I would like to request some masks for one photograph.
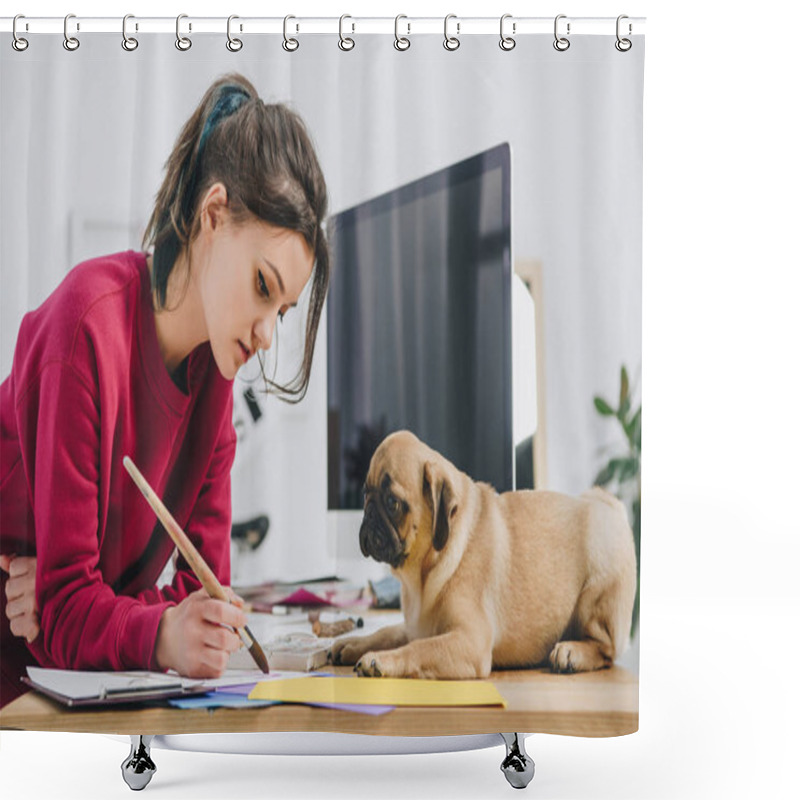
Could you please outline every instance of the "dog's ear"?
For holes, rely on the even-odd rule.
[[[456,499],[450,479],[441,466],[433,462],[428,462],[424,465],[423,474],[423,495],[430,506],[433,529],[432,539],[435,550],[440,551],[444,548],[449,537],[451,521],[457,510]]]

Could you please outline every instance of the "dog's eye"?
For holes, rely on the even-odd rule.
[[[390,494],[387,498],[386,502],[387,508],[390,513],[394,514],[399,507],[399,503],[395,497]]]

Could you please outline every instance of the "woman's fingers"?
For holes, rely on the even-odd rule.
[[[230,613],[236,609],[228,604],[209,599],[201,608],[201,618],[199,619],[201,640],[203,645],[212,649],[223,650],[229,653],[237,650],[242,643],[234,629],[243,625],[236,614]],[[222,608],[217,607],[217,604],[222,605]]]
[[[242,610],[233,604],[211,598],[202,590],[194,594],[194,602],[198,604],[197,609],[200,619],[202,644],[207,651],[215,651],[223,657],[224,662],[222,669],[227,665],[227,658],[229,654],[239,649],[241,642],[234,629],[243,627],[247,621],[246,616]],[[220,664],[220,657],[215,654],[212,659],[207,652],[203,658],[204,663]]]
[[[223,650],[209,649],[205,650],[202,657],[203,665],[205,668],[205,672],[213,677],[219,677],[224,673],[228,663],[229,653]]]
[[[24,596],[19,596],[11,600],[9,600],[6,605],[6,616],[10,619],[14,619],[22,616],[26,614],[32,614],[33,610],[27,601]]]
[[[237,595],[233,589],[228,586],[223,587],[223,588],[230,602],[234,605],[240,608],[244,607],[245,603],[244,599]]]
[[[35,595],[35,571],[27,571],[14,573],[14,563],[20,559],[14,559],[11,565],[11,569],[10,576],[6,583],[5,591],[6,597],[9,602],[22,598],[26,598],[26,601],[32,610],[37,610]]]
[[[36,558],[5,554],[0,557],[0,566],[9,576],[6,582],[5,591],[7,600],[5,612],[10,624],[10,629],[13,635],[24,638],[30,643],[39,636],[40,628],[35,592]]]
[[[40,632],[40,628],[38,616],[33,609],[27,597],[23,596],[8,602],[6,605],[5,613],[10,622],[10,629],[13,635],[19,637],[24,637],[29,642],[34,641]]]
[[[203,619],[206,624],[204,641],[209,647],[229,653],[235,652],[241,645],[241,641],[234,629],[244,627],[247,621],[246,616],[241,609],[231,604],[209,598],[203,606]]]
[[[15,578],[30,575],[35,577],[36,563],[36,557],[22,556],[16,556],[11,559],[7,571],[11,578]]]
[[[13,635],[19,637],[24,637],[29,643],[34,641],[40,632],[38,618],[32,614],[22,614],[12,618],[9,617],[10,621],[10,629]]]
[[[188,596],[187,600],[198,605],[199,613],[206,622],[216,625],[224,625],[234,628],[240,628],[247,624],[247,616],[241,608],[231,603],[211,598],[204,589],[200,589]]]
[[[204,644],[209,648],[230,653],[235,652],[241,645],[241,641],[237,635],[227,628],[222,626],[209,624],[205,626],[204,633]]]
[[[209,598],[207,602],[203,607],[203,616],[208,622],[220,625],[227,625],[234,628],[240,628],[247,624],[247,618],[242,609],[232,604]]]

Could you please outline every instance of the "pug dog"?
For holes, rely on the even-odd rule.
[[[477,483],[407,430],[388,435],[372,457],[365,485],[365,509],[359,535],[362,554],[388,564],[401,583],[402,624],[386,627],[366,636],[352,636],[336,642],[331,650],[332,663],[353,665],[360,676],[447,679],[486,678],[493,669],[532,667],[548,663],[555,673],[573,673],[610,667],[627,645],[636,590],[636,562],[633,536],[623,504],[597,486],[576,498],[550,491],[532,490],[498,493],[489,484]]]

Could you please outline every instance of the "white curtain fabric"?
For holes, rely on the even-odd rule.
[[[286,54],[276,36],[249,37],[240,53],[227,52],[224,35],[196,36],[189,52],[177,52],[172,35],[143,36],[135,53],[121,50],[118,34],[82,36],[80,50],[66,53],[60,36],[36,36],[24,54],[3,46],[0,79],[0,336],[0,378],[10,371],[17,329],[24,313],[41,302],[75,263],[90,256],[137,247],[174,138],[212,80],[228,71],[239,71],[253,82],[264,100],[286,102],[302,115],[314,139],[330,191],[333,213],[507,141],[512,151],[512,259],[541,264],[545,410],[548,488],[576,493],[590,486],[609,449],[621,444],[616,430],[594,410],[593,395],[617,396],[620,365],[626,364],[636,384],[641,373],[642,97],[644,39],[638,36],[627,54],[616,51],[613,36],[573,36],[569,51],[556,53],[549,36],[522,36],[513,52],[500,51],[497,36],[465,36],[457,52],[445,52],[440,36],[417,36],[408,52],[396,52],[390,36],[359,36],[352,52],[339,51],[337,36],[306,36],[297,52]],[[299,579],[338,571],[339,544],[327,508],[325,337],[323,329],[309,396],[296,408],[271,399],[264,402],[265,420],[245,435],[234,472],[234,513],[239,519],[266,510],[273,521],[267,544],[239,576],[244,581],[278,577]]]

